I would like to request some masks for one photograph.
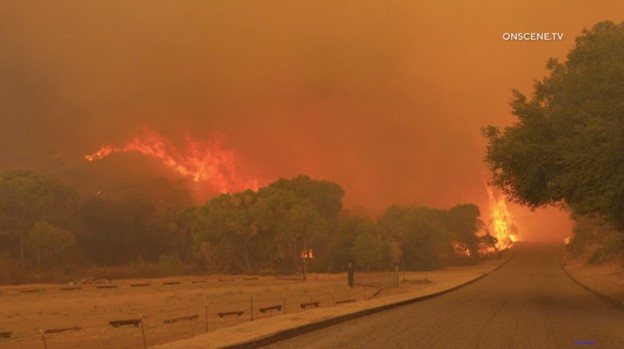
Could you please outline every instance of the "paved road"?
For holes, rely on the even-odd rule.
[[[536,244],[527,244],[519,250],[516,256],[499,270],[470,285],[450,293],[428,300],[354,320],[292,338],[269,346],[268,348],[492,348],[624,348],[624,311],[608,303],[571,281],[560,267],[561,247]]]

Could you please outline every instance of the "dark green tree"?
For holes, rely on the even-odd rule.
[[[455,241],[461,245],[469,251],[472,257],[477,258],[479,251],[479,245],[484,241],[477,234],[478,231],[484,228],[484,224],[480,219],[480,212],[479,207],[473,204],[461,204],[453,207],[449,210],[447,222],[449,231],[455,235]]]
[[[77,206],[78,196],[74,190],[46,177],[40,176],[28,171],[8,170],[0,172],[0,231],[16,237],[19,241],[19,251],[20,261],[23,265],[24,257],[25,237],[27,232],[39,221],[47,221],[53,224],[61,226],[65,225],[74,213]]]
[[[624,23],[600,22],[577,38],[575,46],[569,53],[565,64],[552,59],[546,64],[550,74],[534,84],[533,95],[529,98],[515,90],[511,103],[512,112],[518,118],[515,124],[501,130],[490,125],[482,131],[488,142],[486,160],[493,174],[493,184],[515,201],[533,208],[551,204],[566,206],[578,215],[595,215],[611,223],[619,230],[624,230]]]
[[[68,231],[57,227],[45,221],[41,221],[36,223],[29,232],[26,241],[26,245],[34,252],[37,268],[39,268],[42,260],[50,263],[55,266],[60,259],[64,259],[67,252],[74,246],[75,240],[74,235]]]
[[[345,194],[344,190],[337,184],[332,182],[327,181],[313,180],[306,176],[301,175],[291,180],[281,179],[269,185],[269,187],[275,188],[292,192],[298,197],[310,203],[315,209],[328,223],[332,224],[336,222],[342,209],[342,199]]]
[[[405,268],[415,270],[432,269],[441,265],[452,252],[451,242],[453,237],[447,226],[448,212],[444,210],[421,207],[408,207],[392,206],[378,217],[378,224],[380,231],[388,242],[387,246],[392,246],[394,241],[400,248],[401,262]]]
[[[81,204],[79,215],[81,226],[80,232],[77,232],[77,243],[81,248],[92,260],[101,265],[119,265],[139,260],[145,260],[155,262],[168,244],[164,239],[166,228],[160,225],[155,213],[155,209],[151,204],[135,199],[129,199],[125,201],[115,201],[98,198],[85,199]]]

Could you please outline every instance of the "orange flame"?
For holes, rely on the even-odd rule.
[[[223,149],[218,141],[206,142],[201,142],[188,138],[186,152],[181,152],[167,140],[154,131],[144,129],[143,134],[133,139],[124,146],[116,147],[109,145],[103,146],[96,152],[85,156],[86,160],[93,161],[102,159],[114,153],[135,152],[158,159],[166,166],[183,176],[189,177],[196,182],[208,182],[212,189],[220,193],[230,193],[249,189],[258,190],[258,181],[254,179],[250,180],[241,178],[236,171],[234,153]]]
[[[490,234],[498,240],[496,246],[499,250],[508,248],[512,246],[514,242],[518,240],[517,236],[518,232],[517,228],[513,222],[511,215],[507,207],[505,197],[497,198],[490,186],[486,184],[486,187],[489,199],[491,219],[490,226]]]
[[[451,244],[456,254],[461,256],[470,257],[472,254],[470,250],[458,242],[456,241],[451,241]]]

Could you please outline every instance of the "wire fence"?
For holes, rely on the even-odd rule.
[[[230,278],[202,280],[171,281],[158,283],[146,282],[119,285],[115,284],[68,286],[40,289],[21,289],[12,292],[13,296],[20,294],[33,297],[46,293],[58,293],[58,297],[69,298],[76,297],[79,292],[100,292],[99,297],[123,297],[126,292],[150,289],[161,296],[167,295],[160,304],[152,304],[148,310],[131,304],[125,304],[116,311],[110,308],[106,312],[107,321],[100,321],[96,324],[88,320],[88,314],[82,319],[68,315],[67,319],[46,324],[32,320],[32,327],[11,330],[12,322],[0,323],[0,348],[42,348],[46,349],[65,348],[140,348],[190,337],[224,327],[275,316],[363,301],[378,297],[384,289],[398,286],[398,272],[378,273],[356,273],[355,288],[348,288],[345,274],[325,280],[309,276],[307,283],[295,278]],[[218,294],[207,294],[208,290],[223,288],[225,284],[239,286],[238,293],[231,290]],[[281,293],[267,287],[267,282],[277,282],[284,286]],[[198,291],[181,295],[175,292],[182,289]],[[99,318],[104,316],[95,309],[91,312]]]

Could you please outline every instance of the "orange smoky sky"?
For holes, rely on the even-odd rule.
[[[147,126],[175,142],[224,135],[225,146],[235,152],[240,172],[263,183],[300,174],[338,182],[346,189],[346,206],[362,206],[376,213],[393,203],[447,207],[458,203],[475,202],[488,217],[487,195],[482,181],[488,174],[483,161],[485,145],[479,129],[488,124],[503,126],[513,122],[508,105],[512,87],[528,93],[535,79],[543,77],[548,57],[564,58],[582,29],[602,20],[623,21],[624,5],[621,1],[582,2],[558,1],[389,1],[383,0],[250,1],[166,0],[154,1],[4,1],[0,5],[0,166],[32,168],[56,174],[83,163],[83,156],[106,144],[123,144]],[[551,209],[534,212],[511,205],[523,239],[564,238],[571,228],[566,213]],[[563,41],[533,42],[503,41],[504,32],[564,32]]]

